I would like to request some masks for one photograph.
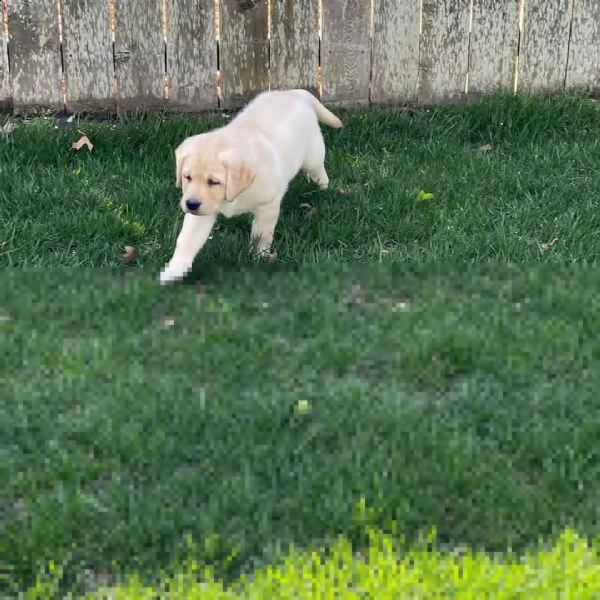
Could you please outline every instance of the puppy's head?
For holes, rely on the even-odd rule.
[[[255,178],[255,170],[251,162],[234,146],[224,143],[215,136],[209,135],[196,136],[186,139],[176,150],[176,185],[182,188],[181,208],[184,212],[200,215],[216,214],[224,203],[231,202],[250,186]]]

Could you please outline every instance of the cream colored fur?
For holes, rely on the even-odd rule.
[[[279,216],[281,201],[291,181],[301,169],[324,190],[330,182],[324,166],[325,146],[318,120],[334,128],[342,128],[342,122],[306,90],[266,91],[259,95],[225,127],[187,138],[176,150],[176,184],[182,188],[181,208],[185,214],[183,223],[172,258],[161,272],[160,282],[164,284],[183,278],[190,270],[195,257],[207,241],[219,213],[228,218],[248,211],[254,215],[251,236],[261,254],[269,251]]]

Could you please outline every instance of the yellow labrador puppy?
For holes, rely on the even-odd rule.
[[[190,270],[195,257],[207,241],[219,213],[229,217],[250,211],[254,215],[251,236],[261,254],[269,251],[280,210],[280,204],[290,182],[301,169],[324,190],[330,182],[324,166],[325,146],[318,120],[334,128],[341,128],[343,123],[308,91],[298,90],[271,91],[260,94],[226,126],[207,133],[186,138],[176,150],[176,185],[182,188],[181,208],[185,214],[181,231],[177,239],[173,256],[160,274],[161,285],[182,279]]]

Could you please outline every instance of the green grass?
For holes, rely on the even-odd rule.
[[[120,600],[168,598],[174,600],[201,598],[208,600],[264,599],[273,598],[294,600],[324,598],[368,598],[455,599],[492,598],[499,600],[548,600],[561,597],[583,600],[595,600],[600,592],[600,558],[595,544],[591,545],[572,531],[566,529],[552,549],[538,549],[521,557],[511,553],[503,557],[492,557],[482,552],[473,553],[466,549],[451,553],[441,552],[431,547],[435,535],[409,550],[394,537],[370,530],[368,550],[359,554],[344,537],[338,538],[327,551],[299,552],[293,548],[282,564],[259,569],[254,573],[226,586],[214,577],[212,570],[190,559],[181,570],[149,587],[136,576],[119,585],[103,586],[86,596],[90,600],[106,599]],[[50,565],[48,572],[42,575],[24,597],[31,600],[51,597],[56,592],[61,575],[61,567]]]
[[[600,337],[600,271],[592,265],[598,252],[597,207],[600,178],[600,111],[593,101],[572,96],[554,99],[494,98],[473,106],[410,114],[393,110],[344,113],[346,129],[327,132],[332,190],[322,193],[300,178],[292,184],[274,244],[279,258],[274,264],[255,263],[247,252],[247,218],[222,222],[189,278],[205,285],[158,286],[156,275],[170,254],[179,223],[171,150],[186,134],[215,123],[182,116],[77,124],[95,144],[93,153],[68,149],[78,131],[54,127],[53,119],[26,121],[0,142],[0,534],[0,590],[7,594],[32,586],[51,560],[60,567],[59,588],[84,593],[100,583],[138,574],[145,582],[179,570],[190,553],[187,536],[197,545],[193,557],[228,583],[281,563],[291,548],[322,548],[342,534],[356,551],[368,547],[367,527],[389,531],[413,544],[434,527],[441,552],[469,546],[489,552],[517,552],[552,543],[567,526],[590,538],[600,534]],[[119,265],[125,244],[137,246],[139,256],[124,272]],[[307,220],[298,206],[303,201],[319,207]],[[417,200],[420,189],[436,194],[432,200]],[[476,151],[484,143],[494,144],[491,152]],[[554,238],[557,242],[545,251],[540,244]]]
[[[328,149],[327,165],[332,188],[324,193],[300,176],[291,184],[273,245],[283,263],[359,261],[411,262],[416,261],[594,261],[599,252],[600,103],[571,95],[537,102],[527,97],[498,97],[471,106],[416,112],[377,109],[342,114],[346,127],[340,131],[324,127]],[[115,124],[83,122],[56,129],[54,119],[30,120],[0,142],[0,266],[114,266],[120,262],[123,244],[138,246],[140,262],[157,268],[169,258],[181,220],[174,180],[174,149],[185,136],[226,122],[224,117],[201,120],[190,116],[152,117],[145,119],[123,119]],[[196,264],[247,264],[252,260],[248,253],[249,218],[222,221]],[[95,145],[93,152],[71,150],[71,143],[79,138],[85,132]],[[318,214],[307,220],[299,205],[306,202],[318,208]],[[435,196],[430,200],[418,200],[420,189]],[[557,241],[549,252],[541,247],[555,237]],[[491,152],[477,151],[484,143],[494,146]]]

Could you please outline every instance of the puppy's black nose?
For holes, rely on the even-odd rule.
[[[200,207],[201,203],[199,200],[192,198],[186,200],[186,205],[187,209],[191,211],[195,211]]]

